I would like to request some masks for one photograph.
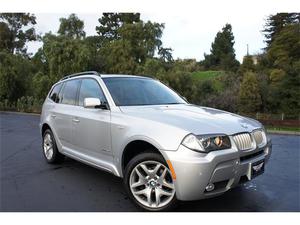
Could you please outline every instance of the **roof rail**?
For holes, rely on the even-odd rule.
[[[86,71],[84,72],[77,73],[69,75],[68,75],[60,79],[60,81],[65,80],[69,78],[70,78],[83,75],[96,75],[101,77],[101,76],[98,72],[94,71]]]

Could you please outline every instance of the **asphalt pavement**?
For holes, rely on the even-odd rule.
[[[139,211],[127,196],[121,179],[103,171],[91,167],[71,159],[67,158],[62,165],[48,165],[42,155],[41,138],[39,130],[39,116],[0,112],[0,211],[12,212],[122,212]],[[300,199],[299,194],[300,176],[299,178],[300,162],[299,154],[300,148],[300,136],[286,135],[271,135],[273,143],[273,153],[264,174],[245,184],[215,198],[190,202],[182,202],[175,211],[222,212],[262,212],[285,211],[299,212]]]

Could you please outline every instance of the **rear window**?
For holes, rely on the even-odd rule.
[[[62,85],[61,83],[59,84],[57,84],[52,90],[49,96],[51,100],[57,103],[59,102],[59,93],[61,89]]]
[[[78,88],[80,83],[80,80],[76,79],[76,80],[67,81],[64,86],[63,90],[62,91],[61,103],[64,104],[72,105],[76,105],[76,101]]]

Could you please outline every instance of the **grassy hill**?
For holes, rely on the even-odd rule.
[[[222,91],[223,89],[224,88],[222,83],[219,78],[223,75],[224,75],[224,71],[196,71],[191,74],[193,78],[195,81],[204,82],[211,82],[213,87],[216,91]]]

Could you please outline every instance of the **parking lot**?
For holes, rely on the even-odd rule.
[[[0,211],[9,211],[38,212],[42,211],[69,212],[83,211],[96,212],[139,211],[128,198],[123,187],[121,179],[107,173],[67,158],[64,164],[58,165],[50,165],[46,163],[41,151],[41,137],[38,126],[40,116],[1,112],[0,117],[0,163],[0,192]],[[284,135],[271,135],[273,143],[273,153],[264,174],[251,181],[216,198],[198,201],[181,203],[175,211],[223,212],[249,212],[299,211],[299,180],[300,160],[299,156],[300,146],[300,136]]]

